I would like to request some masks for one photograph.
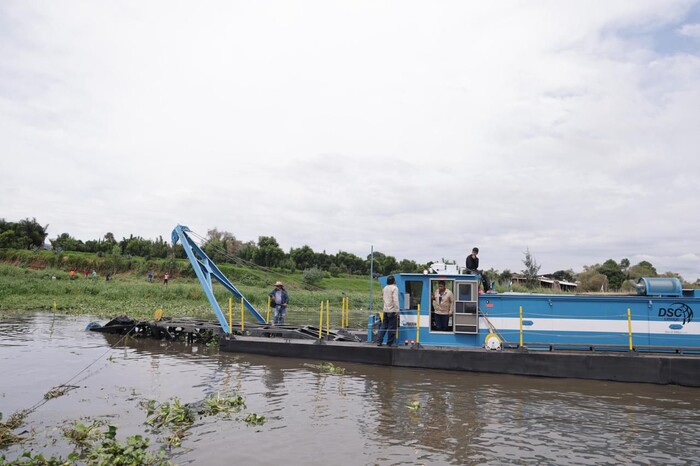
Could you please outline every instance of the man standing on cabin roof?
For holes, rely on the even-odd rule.
[[[376,342],[377,346],[382,346],[385,334],[387,334],[387,346],[394,345],[397,331],[398,315],[399,311],[398,288],[395,283],[395,277],[391,274],[387,279],[387,285],[382,289],[384,307],[383,308],[383,319],[378,332]]]
[[[284,287],[283,283],[280,281],[275,282],[275,288],[269,294],[271,302],[274,306],[274,325],[284,325],[285,317],[288,304],[288,294]]]
[[[466,268],[468,273],[473,274],[477,274],[481,275],[481,279],[483,283],[484,287],[484,292],[488,292],[491,288],[490,281],[486,275],[479,268],[479,260],[478,256],[479,251],[478,247],[473,247],[471,254],[467,256],[466,261]]]

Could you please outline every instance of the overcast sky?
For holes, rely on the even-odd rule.
[[[168,238],[174,226],[183,223],[202,236],[214,226],[246,241],[274,235],[284,250],[305,245],[333,254],[343,250],[365,257],[371,250],[420,262],[452,258],[462,264],[472,245],[481,247],[481,268],[520,271],[528,247],[544,273],[625,258],[634,264],[647,259],[661,272],[675,271],[691,282],[700,277],[700,3],[696,1],[329,1],[63,1],[3,0],[0,5],[0,217],[13,222],[28,217],[48,226],[50,240],[64,232],[83,240],[102,238],[107,231],[121,237]]]

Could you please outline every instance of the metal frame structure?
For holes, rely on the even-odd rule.
[[[229,323],[215,298],[213,290],[213,278],[222,285],[240,301],[242,299],[246,310],[260,323],[266,323],[265,319],[230,281],[219,269],[216,265],[204,252],[189,236],[187,232],[191,231],[188,227],[178,224],[173,230],[171,236],[173,246],[179,241],[182,245],[191,263],[203,289],[210,303],[223,330],[227,333],[232,333]]]

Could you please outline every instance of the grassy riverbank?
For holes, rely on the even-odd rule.
[[[117,273],[108,282],[103,275],[94,280],[81,274],[72,281],[66,271],[53,268],[36,270],[18,265],[0,264],[0,312],[18,312],[39,310],[52,311],[68,314],[89,314],[107,318],[125,314],[138,319],[149,319],[156,309],[162,308],[168,317],[194,317],[215,321],[215,315],[197,279],[186,276],[174,277],[166,287],[160,278],[149,283],[143,273]],[[342,296],[350,297],[350,327],[365,327],[369,304],[369,281],[367,277],[347,276],[324,278],[319,285],[323,290],[311,291],[303,288],[300,274],[277,274],[263,271],[237,270],[231,269],[226,274],[249,301],[262,313],[266,313],[268,294],[276,280],[283,280],[290,294],[290,307],[286,317],[289,324],[317,324],[320,302],[330,301],[331,311],[331,325],[339,325]],[[229,293],[220,285],[215,285],[215,294],[222,309],[228,310]],[[239,320],[241,304],[233,302],[234,320]],[[376,307],[381,288],[375,280],[373,293]]]

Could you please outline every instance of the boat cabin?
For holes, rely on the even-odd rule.
[[[483,344],[483,335],[480,339],[479,303],[480,275],[448,274],[413,274],[403,273],[394,275],[399,292],[400,315],[399,332],[397,340],[400,344],[418,342],[425,344],[455,346],[479,346]],[[438,330],[435,321],[435,311],[432,305],[432,297],[436,292],[440,281],[445,281],[445,286],[454,296],[453,312],[449,317],[447,332]],[[386,286],[386,277],[379,277],[382,287]],[[375,327],[379,324],[376,320],[370,323],[370,327]]]
[[[394,275],[399,293],[400,318],[396,341],[400,344],[417,344],[435,346],[484,347],[498,350],[506,345],[510,347],[549,348],[561,347],[587,349],[659,349],[672,348],[676,351],[700,351],[700,322],[695,320],[693,308],[700,308],[700,290],[683,290],[679,279],[666,277],[640,278],[636,294],[614,296],[598,294],[481,293],[480,275],[440,273],[411,274],[399,273]],[[432,298],[441,280],[454,296],[454,302],[446,330],[437,330]],[[369,317],[368,339],[373,339],[373,333],[380,325],[381,302],[377,313]],[[382,287],[386,286],[387,277],[379,277]]]

